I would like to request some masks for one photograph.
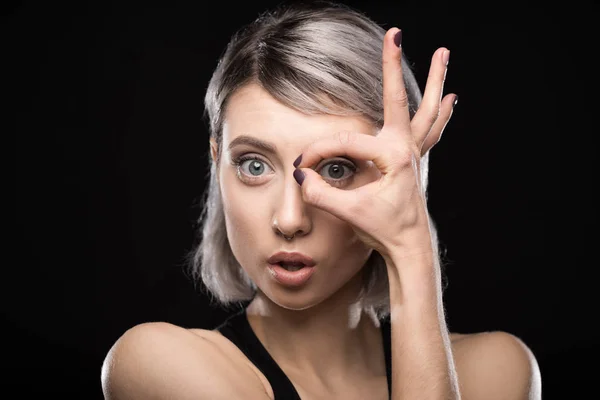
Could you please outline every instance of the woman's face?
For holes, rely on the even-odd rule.
[[[341,131],[351,131],[372,135],[376,135],[377,129],[364,118],[323,115],[308,116],[285,106],[278,102],[259,86],[252,84],[237,91],[230,99],[224,119],[222,152],[218,173],[229,242],[236,258],[261,292],[273,302],[287,309],[305,309],[319,303],[337,293],[357,294],[361,284],[360,272],[372,251],[361,242],[349,224],[329,213],[305,203],[302,198],[301,188],[293,178],[293,163],[303,150],[313,142]],[[326,182],[343,190],[349,190],[378,179],[381,173],[369,162],[340,156],[322,160],[311,168],[320,173]],[[316,262],[313,276],[300,287],[289,287],[276,282],[268,268],[267,259],[279,251],[304,253]],[[244,135],[273,146],[272,151],[239,141]],[[213,159],[216,159],[216,144],[212,142]],[[289,241],[282,237],[282,233],[293,238]]]

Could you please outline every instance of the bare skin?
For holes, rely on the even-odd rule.
[[[371,250],[362,243],[344,221],[303,203],[299,186],[292,178],[293,162],[307,145],[335,131],[353,131],[375,136],[376,130],[361,118],[326,116],[308,116],[282,105],[256,85],[249,85],[236,93],[230,100],[224,131],[223,150],[240,135],[256,136],[275,145],[278,151],[273,155],[244,144],[222,158],[218,175],[226,208],[228,229],[232,247],[240,252],[238,259],[249,261],[243,266],[260,289],[247,310],[249,323],[260,340],[297,389],[302,399],[388,399],[388,393],[381,333],[370,316],[363,314],[358,319],[352,304],[359,290],[363,265]],[[464,393],[485,390],[483,381],[468,377],[474,363],[473,357],[502,348],[504,332],[450,335],[459,381]],[[303,252],[317,260],[317,270],[309,282],[299,290],[292,291],[281,286],[273,280],[265,267],[264,260],[278,250]],[[249,379],[259,379],[268,397],[273,398],[271,386],[265,377],[245,356],[239,349],[216,331],[192,330],[226,352],[232,359],[253,371]],[[263,173],[252,181],[246,180],[250,161],[244,164],[241,173],[230,166],[227,160],[243,154],[254,154],[263,158]],[[360,168],[352,180],[341,187],[348,189],[359,187],[380,178],[379,170],[357,160]],[[289,243],[278,234],[297,235]],[[328,161],[326,157],[314,170],[321,171]],[[248,213],[248,204],[261,204],[254,208]],[[213,141],[213,159],[217,159],[216,148]]]
[[[294,161],[299,154],[307,154],[307,148],[320,140],[324,143],[335,132],[350,132],[359,136],[374,137],[381,133],[361,117],[341,117],[329,115],[307,115],[280,104],[257,85],[250,84],[233,95],[226,111],[221,155],[217,154],[216,142],[211,142],[213,160],[219,160],[218,177],[223,197],[229,239],[237,259],[246,261],[241,265],[260,289],[248,309],[249,323],[265,347],[294,384],[303,399],[332,398],[388,398],[380,331],[368,315],[358,317],[353,303],[360,288],[362,267],[373,249],[401,249],[390,242],[380,242],[366,234],[368,220],[363,231],[349,224],[354,218],[337,218],[346,198],[330,189],[326,195],[340,199],[331,212],[313,205],[293,179]],[[442,47],[433,55],[430,79],[423,99],[424,109],[411,124],[418,154],[425,154],[438,140],[451,115],[455,95],[441,96],[449,52]],[[518,340],[500,331],[482,341],[479,335],[460,335],[447,333],[452,383],[443,391],[453,391],[455,396],[477,393],[498,385],[480,379],[477,383],[468,383],[474,354],[481,355],[506,346],[505,336]],[[265,266],[265,259],[278,250],[303,252],[317,260],[316,272],[301,290],[289,290],[276,283]],[[308,179],[314,188],[317,173],[326,182],[342,192],[362,189],[379,180],[386,171],[383,160],[384,148],[378,151],[382,158],[376,168],[369,161],[347,156],[357,167],[351,178],[340,182],[322,173],[336,151],[332,142],[328,154],[323,154],[321,162],[302,164],[312,170]],[[429,273],[400,272],[397,254],[387,253],[394,292],[392,300],[397,303],[408,295],[399,291],[400,283],[404,278],[416,287],[425,282],[425,309],[434,309],[440,295],[431,291],[437,285],[428,283]],[[385,137],[394,137],[399,126],[406,124],[407,109],[400,113],[391,110],[397,98],[390,96],[387,101],[386,120],[391,121]],[[387,43],[384,52],[384,80],[401,82],[398,77],[390,78],[400,70],[392,65],[399,57]],[[270,152],[248,145],[229,148],[243,134],[274,144],[275,152]],[[232,165],[231,160],[250,153],[260,158],[249,162],[262,169],[258,177],[250,174],[248,161]],[[427,230],[418,228],[417,240],[403,236],[416,249],[429,242]],[[396,335],[419,335],[421,331],[405,328],[397,313],[394,320]],[[535,359],[520,357],[521,364],[531,366],[534,373],[524,367],[522,377],[529,381],[535,373]],[[272,390],[262,373],[248,363],[264,386],[267,394],[272,397]],[[432,314],[427,323],[442,320],[440,330],[446,330],[442,317]],[[444,357],[439,357],[436,373],[444,370]],[[528,389],[512,384],[517,393],[525,393]],[[348,144],[345,149],[358,155],[360,151]],[[389,43],[397,30],[389,30],[386,38]],[[406,393],[419,390],[412,384],[406,388]],[[287,242],[281,235],[294,236],[294,240]],[[429,117],[427,112],[440,114],[437,119]],[[419,340],[406,346],[421,346]],[[214,341],[226,346],[227,339]],[[423,267],[419,260],[413,271]],[[442,347],[443,335],[437,340]]]
[[[451,341],[463,400],[496,399],[536,399],[541,393],[541,378],[536,371],[537,363],[530,351],[520,340],[509,334],[499,331],[468,334],[450,333]],[[371,357],[377,365],[375,372],[364,369],[362,373],[345,377],[346,382],[340,382],[336,386],[324,387],[321,381],[308,378],[292,366],[286,365],[277,360],[278,364],[289,378],[303,400],[345,399],[349,400],[360,399],[389,400],[382,341],[380,336],[375,336],[376,343],[371,349]],[[195,334],[207,340],[217,348],[221,350],[231,363],[243,366],[247,373],[238,375],[248,386],[260,384],[268,398],[274,400],[274,395],[271,386],[264,374],[232,343],[215,330],[189,329]],[[519,390],[511,390],[510,386],[503,385],[497,374],[506,374],[506,382],[515,387],[529,388],[531,396],[525,395],[518,397]],[[513,371],[503,371],[503,362],[514,365]],[[535,373],[531,377],[527,375],[532,369]],[[259,335],[259,339],[264,344],[263,338]],[[258,333],[252,323],[253,330]]]
[[[102,388],[106,400],[168,399],[194,400],[201,399],[274,399],[272,388],[263,374],[245,356],[240,349],[215,330],[188,329],[164,322],[153,322],[136,325],[121,336],[108,353],[102,367]],[[497,331],[472,334],[449,334],[463,400],[498,400],[503,399],[532,400],[541,398],[541,379],[535,358],[528,348],[517,338],[505,332]],[[311,381],[282,362],[281,367],[293,384],[303,400],[339,399],[352,400],[375,399],[388,400],[386,376],[372,374],[348,376],[345,384],[324,388],[319,381]],[[380,339],[371,349],[372,358],[377,360],[379,372],[384,368],[382,343]],[[272,354],[277,362],[281,362],[276,355]]]
[[[392,321],[393,399],[528,400],[541,399],[541,381],[538,365],[531,351],[517,337],[501,331],[462,335],[446,331],[438,272],[434,261],[427,218],[417,178],[404,156],[407,142],[414,158],[424,154],[437,142],[451,114],[454,95],[441,96],[448,55],[447,48],[436,51],[421,108],[411,122],[403,100],[399,48],[394,46],[395,27],[386,33],[384,48],[385,127],[379,132],[363,118],[303,114],[276,101],[257,85],[250,84],[238,90],[230,99],[224,119],[222,154],[217,154],[216,142],[211,141],[212,160],[219,160],[217,176],[221,190],[229,242],[236,258],[259,289],[248,309],[248,321],[261,342],[291,380],[303,400],[332,399],[388,399],[381,334],[372,317],[355,311],[363,267],[374,248],[385,258],[389,280]],[[269,382],[235,345],[215,331],[175,327],[170,324],[158,323],[140,325],[124,335],[108,356],[103,367],[103,387],[108,399],[174,398],[244,398],[251,389],[253,398],[275,398]],[[277,251],[302,252],[316,261],[313,277],[300,288],[288,288],[276,281],[268,270],[266,260]],[[344,171],[344,178],[329,177],[327,166],[349,160],[356,168]],[[302,187],[294,180],[294,162],[300,153],[305,155],[300,166],[307,176]],[[247,143],[232,146],[245,136],[271,144],[273,152]],[[255,160],[239,160],[249,155]]]
[[[389,399],[382,339],[379,330],[373,338],[375,342],[370,352],[371,364],[375,369],[370,369],[363,365],[356,369],[355,375],[346,376],[334,386],[328,385],[320,378],[310,378],[292,365],[286,365],[281,361],[274,358],[296,389],[301,398],[305,400],[338,399],[361,399],[385,400]],[[195,334],[209,341],[223,352],[233,362],[247,367],[252,373],[245,376],[249,383],[254,383],[257,378],[268,397],[274,399],[273,389],[264,374],[240,351],[238,347],[223,336],[216,330],[189,329]],[[452,343],[455,353],[461,354],[468,353],[469,340],[462,341],[474,335],[468,334],[451,333]],[[257,334],[256,325],[250,322],[253,329]],[[263,337],[259,336],[260,341],[265,344]],[[352,385],[347,384],[352,381]]]
[[[279,103],[257,85],[250,85],[236,93],[230,100],[225,120],[223,146],[224,150],[241,135],[256,137],[275,145],[279,152],[271,154],[249,145],[236,146],[222,155],[219,176],[230,241],[238,259],[245,260],[243,267],[261,290],[248,308],[249,321],[275,359],[325,387],[339,386],[346,376],[374,370],[378,365],[369,351],[380,332],[364,318],[351,320],[351,305],[360,290],[361,270],[372,251],[360,241],[349,225],[326,212],[309,206],[302,201],[300,189],[292,176],[294,158],[310,143],[335,131],[347,130],[375,135],[375,129],[363,119],[323,115],[307,116]],[[287,288],[275,281],[266,267],[266,259],[278,251],[298,251],[316,260],[315,272],[307,284],[298,289]],[[353,188],[378,178],[378,171],[362,163],[354,177],[347,167],[343,175],[350,176],[342,187]],[[239,172],[229,161],[243,155],[257,156],[263,172],[257,177],[249,177],[249,161],[243,161]],[[327,176],[327,160],[316,166]],[[280,233],[295,237],[287,242]],[[364,370],[355,370],[360,365]]]

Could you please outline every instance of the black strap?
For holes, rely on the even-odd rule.
[[[300,397],[292,383],[279,366],[264,347],[252,329],[247,319],[245,309],[228,319],[218,328],[221,333],[233,341],[248,358],[252,362],[261,370],[270,383],[273,390],[275,400],[301,400]]]
[[[247,319],[246,310],[244,309],[239,312],[231,316],[217,328],[221,333],[235,344],[248,358],[252,362],[261,370],[271,385],[274,395],[274,400],[301,400],[293,384],[285,374],[260,341],[252,329]],[[391,372],[391,325],[390,325],[389,317],[380,321],[384,350],[388,389],[389,396],[391,399],[391,385],[392,381]]]
[[[388,389],[389,397],[391,400],[392,392],[392,364],[391,341],[391,325],[390,321],[389,316],[381,321],[381,329],[383,341],[385,360]]]

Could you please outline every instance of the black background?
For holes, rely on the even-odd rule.
[[[5,132],[12,140],[13,187],[4,192],[15,196],[13,207],[5,210],[16,225],[10,229],[2,281],[3,386],[17,390],[15,399],[57,394],[60,398],[101,399],[100,367],[108,349],[125,330],[144,321],[166,321],[185,326],[212,329],[232,311],[211,307],[183,273],[184,254],[194,245],[194,227],[207,164],[207,126],[202,117],[204,91],[217,60],[234,30],[277,1],[203,3],[197,2],[169,2],[159,6],[124,3],[85,3],[57,5],[53,2],[25,2],[3,10],[3,40]],[[501,329],[524,339],[536,356],[542,371],[544,399],[585,398],[592,378],[588,357],[595,346],[594,313],[595,270],[593,228],[596,210],[594,162],[593,83],[598,78],[597,47],[592,38],[596,7],[590,2],[551,8],[530,8],[521,3],[462,8],[456,3],[417,5],[408,2],[348,2],[387,28],[397,26],[403,29],[403,45],[423,89],[432,53],[441,45],[452,50],[445,91],[458,93],[460,99],[443,138],[431,153],[429,204],[448,258],[445,299],[449,329],[458,333]]]

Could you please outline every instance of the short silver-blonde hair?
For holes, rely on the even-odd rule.
[[[205,95],[205,113],[208,117],[210,135],[217,143],[217,158],[211,162],[207,185],[202,202],[202,211],[198,221],[198,245],[189,255],[189,266],[194,282],[202,281],[209,296],[214,296],[220,307],[251,300],[258,289],[233,255],[227,235],[221,193],[216,177],[222,149],[222,134],[223,118],[228,100],[235,91],[250,83],[258,84],[279,102],[307,114],[326,114],[365,117],[380,129],[383,123],[382,46],[385,30],[367,16],[347,6],[328,2],[320,2],[309,5],[286,5],[264,13],[233,35],[212,76]],[[385,262],[379,253],[374,250],[366,263],[363,286],[359,296],[363,311],[383,319],[390,314],[388,277]],[[403,51],[403,73],[409,101],[410,116],[413,117],[421,101],[422,95]],[[427,187],[428,154],[421,160],[423,187]],[[432,223],[434,246],[438,248],[437,233]]]

